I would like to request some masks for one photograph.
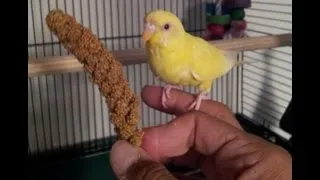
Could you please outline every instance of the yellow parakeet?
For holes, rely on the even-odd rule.
[[[162,97],[162,105],[166,108],[165,102],[170,96],[170,90],[173,88],[180,88],[185,85],[198,86],[199,88],[199,93],[195,101],[191,104],[189,109],[199,110],[202,99],[204,99],[206,94],[210,92],[213,82],[218,78],[229,72],[234,66],[238,64],[235,57],[230,58],[225,51],[223,51],[213,46],[203,39],[193,36],[186,32],[180,19],[173,13],[163,10],[155,10],[146,14],[144,18],[144,29],[142,34],[142,38],[145,44],[149,66],[154,75],[166,84],[163,90]]]

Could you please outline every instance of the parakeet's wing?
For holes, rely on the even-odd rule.
[[[225,51],[219,49],[210,44],[206,41],[200,38],[189,35],[187,43],[191,43],[186,46],[190,47],[188,49],[191,54],[191,69],[192,75],[196,80],[203,81],[210,81],[215,79],[223,75],[229,71],[236,62],[236,58],[232,57]]]

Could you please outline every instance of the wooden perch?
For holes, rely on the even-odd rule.
[[[239,39],[235,39],[216,41],[209,42],[213,44],[220,48],[226,50],[245,51],[249,51],[261,49],[274,48],[284,46],[292,46],[292,34],[283,34],[281,35],[274,35],[268,36],[254,37]],[[73,56],[57,56],[41,59],[29,59],[28,68],[28,76],[30,77],[44,75],[54,74],[58,73],[75,72],[83,71],[83,65]],[[140,48],[141,49],[134,49],[114,51],[112,52],[117,59],[124,65],[140,64],[146,62],[146,54],[144,49]]]

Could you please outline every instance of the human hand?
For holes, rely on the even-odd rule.
[[[155,109],[175,115],[178,117],[167,124],[143,129],[145,133],[143,143],[140,148],[135,148],[124,141],[119,141],[114,144],[111,151],[110,159],[113,170],[118,178],[146,180],[159,179],[177,179],[162,165],[169,162],[179,166],[187,166],[191,168],[200,168],[203,172],[207,179],[257,179],[262,180],[273,179],[292,179],[292,160],[290,154],[282,148],[266,141],[258,137],[245,132],[241,127],[232,113],[227,107],[220,103],[207,100],[203,101],[199,111],[187,112],[188,105],[191,103],[194,97],[187,93],[175,89],[171,91],[171,97],[167,102],[168,108],[164,110],[161,106],[161,88],[146,86],[142,92],[142,98],[146,104]]]

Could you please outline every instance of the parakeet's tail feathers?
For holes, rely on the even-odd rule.
[[[238,61],[239,57],[238,57],[240,53],[240,51],[224,51],[227,58],[231,67],[231,68],[237,66],[244,64],[247,64],[256,63],[260,61],[253,60],[247,61],[247,60],[245,61],[241,60],[243,61]]]
[[[237,65],[238,61],[238,56],[239,52],[237,51],[224,51],[225,56],[227,60],[227,63],[225,67],[225,72],[227,72]]]
[[[232,66],[236,64],[238,59],[238,56],[240,52],[238,51],[224,51],[224,53],[230,63],[231,66],[232,64]]]

